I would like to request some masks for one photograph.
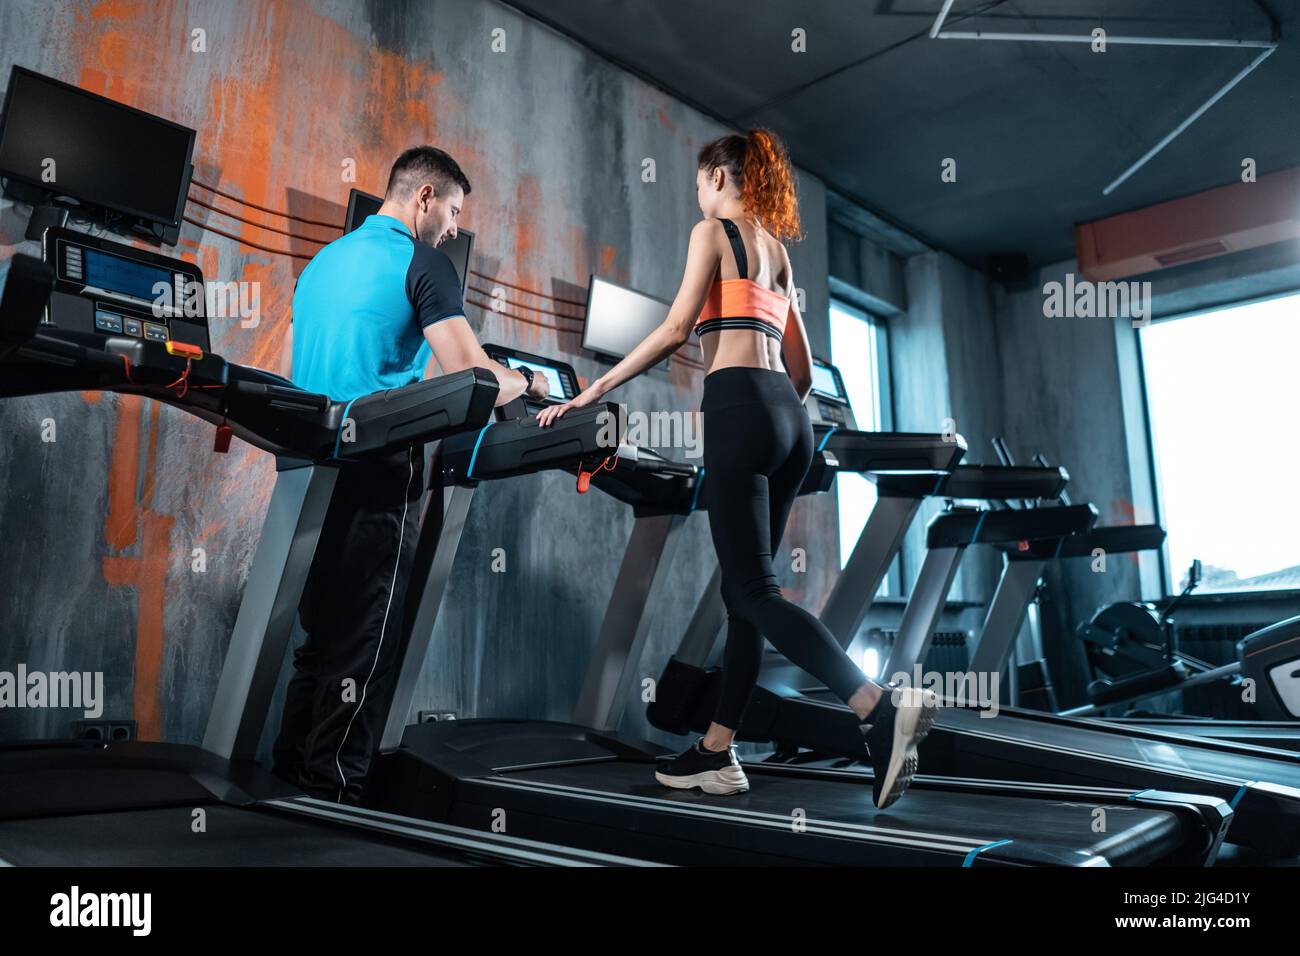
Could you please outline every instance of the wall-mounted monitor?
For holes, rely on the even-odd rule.
[[[381,197],[366,193],[353,187],[350,191],[344,229],[345,233],[351,232],[361,224],[368,216],[378,213],[383,201]]]
[[[671,303],[592,275],[588,289],[585,320],[581,344],[582,348],[615,359],[622,359],[651,332],[666,320]]]
[[[444,242],[437,247],[451,259],[460,279],[462,296],[465,292],[474,237],[474,233],[464,229],[458,229],[456,238]],[[354,188],[350,191],[344,229],[345,233],[353,231],[369,216],[377,213],[382,205],[382,198]]]
[[[115,232],[140,234],[159,242],[176,242],[190,181],[195,130],[15,65],[11,70],[0,125],[0,173],[6,192],[18,200],[35,204],[73,205],[89,212]]]

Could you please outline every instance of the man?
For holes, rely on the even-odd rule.
[[[539,398],[548,392],[544,376],[533,380],[488,358],[464,316],[460,281],[450,259],[436,247],[457,234],[456,223],[471,187],[455,160],[441,149],[423,145],[403,152],[392,166],[382,207],[358,228],[320,250],[299,277],[292,304],[292,377],[299,386],[341,401],[417,382],[422,378],[477,367],[493,371],[500,385],[498,406],[527,392]],[[315,797],[349,803],[358,802],[394,680],[406,589],[414,558],[423,474],[423,455],[419,447],[377,460],[342,465],[298,614],[309,638],[297,649],[275,753],[274,771]]]

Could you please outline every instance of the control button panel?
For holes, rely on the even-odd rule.
[[[176,334],[206,352],[209,340],[205,310],[206,299],[201,269],[182,259],[64,227],[47,228],[42,239],[44,260],[55,268],[55,290],[62,295],[52,297],[46,315],[47,324],[69,330],[135,338],[164,344],[172,339],[174,323],[182,323]]]
[[[845,417],[843,407],[837,404],[818,399],[817,405],[822,419],[826,422],[840,426],[845,425]]]
[[[122,334],[123,330],[123,316],[101,309],[97,309],[95,316],[95,325],[98,330],[110,333]]]

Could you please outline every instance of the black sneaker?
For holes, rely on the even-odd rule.
[[[868,747],[873,773],[873,798],[877,808],[884,809],[900,798],[909,786],[918,766],[917,747],[928,733],[935,719],[937,700],[934,691],[920,688],[901,688],[886,684],[879,702],[860,727]]]
[[[702,738],[684,752],[659,764],[655,777],[664,786],[683,789],[700,788],[707,794],[728,795],[747,791],[750,786],[732,746],[720,753],[703,748]]]

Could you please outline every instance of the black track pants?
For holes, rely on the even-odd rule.
[[[359,799],[370,759],[379,741],[386,708],[396,677],[395,666],[400,646],[405,599],[416,548],[424,466],[422,449],[417,447],[381,459],[345,465],[340,472],[298,613],[308,638],[294,653],[294,667],[274,753],[276,774],[320,798],[351,803]]]

